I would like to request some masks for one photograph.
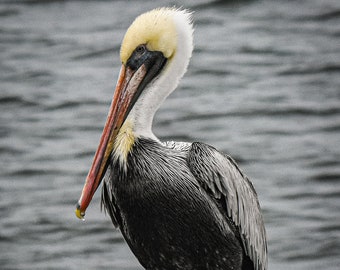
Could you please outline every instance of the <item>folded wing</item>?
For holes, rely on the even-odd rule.
[[[193,143],[188,154],[188,165],[193,174],[203,189],[204,189],[215,198],[225,200],[223,206],[225,213],[234,223],[238,229],[246,255],[252,260],[255,270],[263,270],[267,269],[267,251],[266,234],[260,207],[256,192],[252,184],[246,176],[241,172],[236,163],[232,158],[219,152],[214,148],[208,145],[201,143]]]

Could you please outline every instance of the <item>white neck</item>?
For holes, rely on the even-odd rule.
[[[158,140],[152,131],[152,126],[153,118],[157,110],[169,94],[174,91],[187,69],[193,48],[193,36],[192,38],[193,31],[191,23],[188,19],[188,16],[180,13],[175,13],[174,20],[177,31],[177,48],[175,54],[167,62],[164,68],[161,72],[144,90],[136,102],[127,119],[128,122],[132,124],[133,134],[137,137],[143,137],[152,138]]]

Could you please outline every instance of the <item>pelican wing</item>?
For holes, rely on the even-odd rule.
[[[263,270],[267,269],[267,253],[266,234],[262,216],[256,192],[252,184],[246,176],[241,172],[236,163],[232,158],[219,152],[214,148],[208,145],[200,143],[193,143],[189,151],[188,158],[188,164],[193,174],[203,189],[217,199],[225,199],[225,205],[226,215],[231,218],[238,229],[246,255],[252,260],[255,270]]]
[[[115,199],[113,195],[112,186],[110,179],[114,177],[113,175],[113,171],[109,166],[104,177],[102,192],[101,197],[101,209],[105,208],[104,209],[106,213],[107,212],[111,218],[113,224],[116,229],[119,226],[120,216],[118,212],[118,208],[116,206]]]

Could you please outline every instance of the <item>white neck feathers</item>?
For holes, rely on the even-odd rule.
[[[145,88],[132,109],[127,119],[133,125],[133,132],[136,137],[142,136],[157,139],[152,132],[152,122],[155,113],[162,103],[171,92],[174,91],[187,69],[193,48],[193,29],[191,17],[191,13],[185,10],[171,9],[166,10],[170,13],[170,19],[172,19],[177,32],[177,46],[174,54],[167,62],[164,68],[158,76]]]

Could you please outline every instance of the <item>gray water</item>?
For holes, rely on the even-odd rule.
[[[233,156],[255,185],[263,209],[268,236],[269,269],[339,269],[340,261],[340,2],[336,0],[264,1],[187,1],[185,7],[195,10],[195,49],[188,72],[177,90],[165,102],[155,118],[154,131],[162,140],[201,141],[208,143]],[[119,46],[126,29],[138,14],[155,7],[167,5],[184,5],[177,1],[42,1],[0,1],[0,8],[0,235],[0,269],[142,269],[124,242],[119,231],[114,230],[109,218],[100,211],[100,191],[95,197],[88,210],[85,223],[74,216],[75,203],[78,199],[100,137],[120,67]]]

